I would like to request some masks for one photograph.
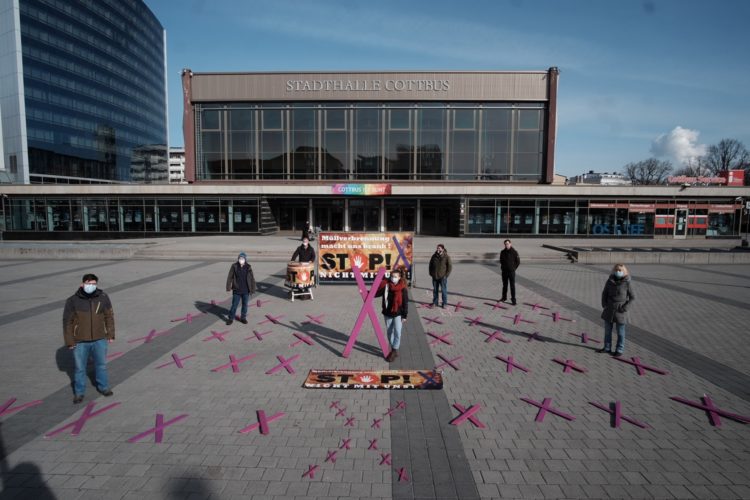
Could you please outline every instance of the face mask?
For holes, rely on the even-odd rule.
[[[243,258],[240,258],[238,261],[241,266],[245,264],[246,262],[247,261]]]
[[[394,284],[397,284],[399,282],[400,278],[396,276],[392,276],[391,278],[391,282]]]
[[[95,292],[97,288],[97,285],[95,284],[84,284],[83,287],[84,292],[88,294],[91,294]]]
[[[624,277],[624,272],[620,271],[616,271],[615,273],[615,277],[619,279]]]

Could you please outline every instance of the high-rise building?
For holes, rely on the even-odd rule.
[[[4,162],[6,172],[16,183],[33,184],[61,183],[70,184],[105,183],[155,183],[168,181],[166,73],[166,37],[164,28],[142,0],[72,0],[63,2],[52,0],[0,0],[0,100]]]

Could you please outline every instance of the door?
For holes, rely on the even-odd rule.
[[[674,236],[675,239],[685,239],[687,235],[687,219],[688,211],[685,209],[676,209],[675,215]]]

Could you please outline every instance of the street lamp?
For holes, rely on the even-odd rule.
[[[748,247],[748,225],[750,222],[750,203],[746,206],[742,206],[744,199],[741,197],[737,197],[735,200],[736,203],[740,203],[740,218],[738,230],[741,238],[741,247]],[[741,230],[743,211],[747,212],[746,225],[745,237],[743,239],[741,234]]]

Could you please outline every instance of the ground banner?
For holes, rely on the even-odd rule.
[[[365,280],[373,280],[380,268],[385,267],[387,277],[391,269],[403,266],[406,270],[406,279],[411,281],[411,268],[413,261],[413,232],[386,232],[382,233],[352,232],[321,232],[318,243],[318,253],[319,257],[318,274],[319,283],[355,282],[353,266],[358,267]]]
[[[388,370],[384,371],[358,370],[310,370],[302,387],[316,389],[405,389],[409,390],[422,389],[443,389],[442,371],[427,370]]]

